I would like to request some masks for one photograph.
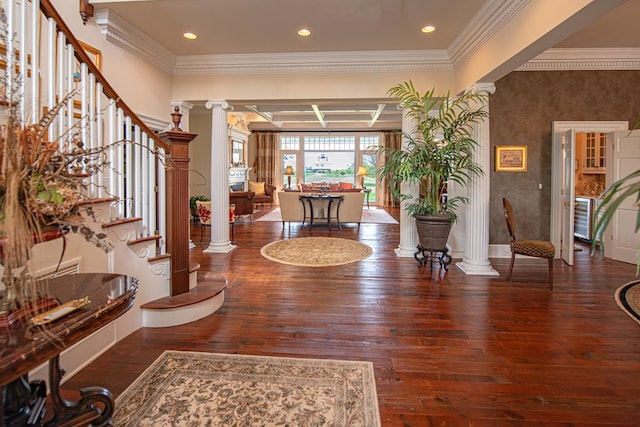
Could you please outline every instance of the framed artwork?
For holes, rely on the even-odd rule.
[[[80,44],[85,51],[99,70],[102,71],[102,55],[100,50],[84,42],[80,41]]]
[[[495,171],[500,172],[527,172],[527,146],[495,146]]]

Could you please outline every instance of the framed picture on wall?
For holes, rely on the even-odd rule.
[[[500,172],[527,172],[527,146],[495,146],[495,171]]]

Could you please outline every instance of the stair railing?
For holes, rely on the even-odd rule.
[[[114,198],[111,220],[133,217],[142,218],[140,236],[165,235],[166,227],[164,220],[168,196],[158,189],[164,188],[164,159],[170,156],[170,146],[157,136],[118,95],[55,9],[50,0],[12,0],[3,3],[8,34],[13,34],[6,42],[6,63],[3,71],[10,74],[15,70],[21,79],[6,79],[9,84],[20,85],[23,105],[21,120],[25,123],[37,123],[49,110],[58,109],[55,118],[49,127],[49,139],[66,145],[74,138],[83,142],[85,149],[103,150],[107,163],[99,170],[85,178],[90,198]],[[164,253],[166,240],[159,241],[159,251]]]

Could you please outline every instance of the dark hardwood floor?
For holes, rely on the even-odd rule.
[[[492,259],[492,265],[502,274],[498,277],[467,276],[452,264],[446,277],[418,267],[414,259],[396,257],[394,251],[399,241],[399,225],[368,224],[331,231],[332,236],[356,239],[373,247],[373,255],[362,262],[330,268],[306,268],[278,264],[261,257],[259,250],[268,242],[289,237],[307,236],[309,230],[276,222],[244,222],[236,225],[236,249],[228,254],[202,254],[203,244],[192,250],[192,259],[201,264],[199,279],[222,276],[229,280],[225,304],[217,313],[191,324],[169,328],[137,330],[64,384],[69,389],[95,385],[105,386],[117,396],[166,349],[345,360],[368,360],[374,364],[381,418],[384,426],[464,426],[576,425],[640,426],[640,326],[615,305],[614,294],[617,287],[636,278],[636,266],[590,256],[587,247],[577,253],[574,268],[555,260],[555,281],[553,291],[547,286],[547,260],[517,260],[512,284],[505,281],[509,259]],[[330,235],[326,228],[314,228],[313,236]],[[200,242],[200,227],[193,227],[193,242]]]

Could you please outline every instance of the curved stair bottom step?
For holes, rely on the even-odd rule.
[[[187,293],[175,296],[171,296],[159,299],[145,304],[141,306],[143,327],[168,327],[180,325],[196,321],[216,312],[224,304],[225,291],[227,284],[226,279],[221,279],[217,280],[208,280],[192,289]]]

